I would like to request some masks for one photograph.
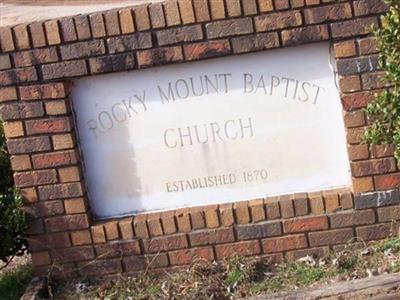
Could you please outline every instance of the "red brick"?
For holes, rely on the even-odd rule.
[[[265,206],[267,218],[268,220],[272,220],[280,218],[280,215],[279,202],[275,201],[271,201],[271,199],[269,198],[267,198],[264,203],[265,203]]]
[[[74,18],[74,19],[76,26],[77,35],[79,40],[83,40],[91,38],[90,28],[88,19],[86,15],[79,15],[75,17]]]
[[[13,29],[15,37],[16,46],[18,50],[29,49],[30,47],[30,45],[28,33],[26,25],[22,24],[14,27]]]
[[[306,238],[304,234],[299,234],[297,235],[291,235],[283,237],[273,238],[266,239],[261,241],[264,253],[268,253],[281,252],[289,250],[298,249],[307,247],[307,242]]]
[[[160,213],[156,213],[154,214],[148,215],[148,217],[147,222],[150,235],[151,236],[159,236],[163,235],[163,232],[160,217]]]
[[[364,144],[359,144],[361,145],[352,145],[348,146],[348,150],[349,158],[351,161],[367,159],[369,158],[369,149],[368,145]]]
[[[309,197],[310,209],[313,214],[321,214],[325,212],[324,204],[322,195],[320,192],[316,192],[314,193],[310,193],[308,197]]]
[[[68,17],[60,20],[60,28],[62,39],[65,42],[77,41],[77,36],[73,19],[69,17]]]
[[[318,25],[314,26],[311,26],[293,29],[281,31],[282,42],[283,46],[290,46],[307,43],[328,40],[329,38],[329,34],[328,29],[326,25]]]
[[[30,120],[25,122],[27,133],[29,135],[41,134],[48,133],[60,133],[67,132],[71,131],[71,123],[69,119],[70,118],[58,118],[56,119],[48,119],[34,120]]]
[[[381,145],[372,145],[372,153],[373,157],[380,158],[382,157],[393,156],[395,151],[395,147],[394,144],[388,144],[390,145],[383,144]]]
[[[373,224],[375,223],[375,215],[373,210],[364,210],[360,211],[354,211],[339,213],[332,214],[329,216],[330,222],[332,228],[338,228],[356,226],[360,225]]]
[[[388,237],[392,235],[397,235],[398,225],[390,223],[385,223],[383,224],[373,225],[361,227],[357,227],[356,229],[356,233],[357,237],[364,241],[382,239]]]
[[[375,186],[377,190],[386,190],[390,189],[397,188],[400,186],[400,173],[395,173],[397,174],[391,174],[378,176],[374,177]]]
[[[29,25],[29,29],[33,45],[33,47],[37,48],[38,47],[42,47],[46,45],[46,39],[45,37],[43,23],[33,23]]]
[[[90,244],[92,243],[91,236],[89,230],[79,230],[81,231],[77,231],[71,232],[71,238],[73,245],[77,246]]]
[[[274,0],[274,5],[276,10],[281,10],[288,9],[289,7],[289,1],[287,0]]]
[[[105,276],[103,275],[122,273],[121,259],[113,259],[99,260],[97,259],[89,263],[86,262],[78,264],[79,274],[84,277]]]
[[[220,40],[214,41],[195,43],[189,44],[184,45],[184,52],[186,60],[195,60],[209,58],[213,57],[224,56],[230,52],[230,45],[228,40]]]
[[[229,228],[221,228],[210,230],[206,230],[194,231],[189,234],[189,237],[191,246],[195,246],[212,245],[221,243],[225,243],[232,242],[236,239],[234,237],[233,228],[231,227]]]
[[[352,110],[361,108],[365,108],[374,98],[374,94],[370,92],[361,92],[357,93],[349,94],[342,96],[342,102],[345,110],[349,111]]]
[[[358,127],[362,126],[366,124],[366,120],[364,111],[362,110],[355,110],[357,111],[349,112],[345,113],[344,118],[345,125],[347,128]]]
[[[300,216],[307,215],[308,213],[308,201],[307,194],[305,193],[296,193],[298,194],[294,194],[294,198],[293,202],[296,216]]]
[[[14,176],[14,180],[17,187],[24,187],[41,185],[46,184],[57,183],[57,175],[55,170],[43,170],[41,171],[34,171],[19,173],[15,173]]]
[[[84,199],[80,198],[76,198],[78,199],[69,199],[64,201],[64,203],[65,209],[67,214],[71,214],[84,213],[86,210]]]
[[[121,28],[121,32],[122,34],[126,34],[134,32],[135,30],[132,14],[132,12],[130,8],[126,8],[119,11],[119,17]]]
[[[207,0],[196,0],[198,1],[193,1],[193,5],[197,22],[202,22],[209,21],[210,19],[209,9]]]
[[[353,207],[353,200],[352,193],[349,191],[345,192],[340,193],[340,208],[343,210],[348,209],[352,209]]]
[[[211,247],[205,247],[201,248],[198,248],[181,250],[170,252],[168,254],[171,264],[172,265],[188,265],[194,262],[202,260],[211,261],[214,259],[213,251]]]
[[[58,249],[57,251],[52,251],[52,256],[55,262],[58,263],[74,262],[92,260],[95,258],[94,252],[92,246],[82,246],[78,247],[74,247],[62,249]]]
[[[304,10],[305,22],[308,24],[312,24],[321,23],[329,21],[333,21],[347,19],[352,17],[352,12],[350,3],[339,3],[336,4],[320,7],[306,9]]]
[[[289,195],[283,195],[278,197],[282,218],[290,218],[295,216],[293,205],[293,202]]]
[[[353,92],[361,90],[361,80],[359,75],[352,75],[350,76],[344,76],[339,77],[339,85],[341,92],[345,93],[349,92]]]
[[[75,164],[79,161],[74,150],[70,150],[72,151],[55,152],[43,154],[37,154],[33,156],[32,157],[32,162],[35,169],[64,166],[68,165]]]
[[[367,90],[374,89],[379,89],[384,87],[388,87],[390,85],[385,79],[385,72],[375,72],[371,73],[365,73],[361,75],[362,83],[363,84],[363,88]]]
[[[291,27],[295,27],[302,24],[302,20],[300,11],[294,10],[296,11],[290,11],[257,16],[254,18],[256,31],[260,32],[261,31],[269,31]]]
[[[13,51],[15,48],[13,41],[12,35],[11,28],[7,27],[1,27],[0,30],[0,43],[2,51],[5,52]]]
[[[133,255],[137,255],[141,254],[140,246],[139,241],[135,240],[133,241],[119,241],[111,242],[95,245],[95,250],[98,257],[107,258],[119,257]]]
[[[49,218],[45,220],[45,225],[48,232],[61,232],[69,230],[84,229],[88,228],[89,226],[88,219],[86,214],[76,214],[78,215],[73,215],[61,216]]]
[[[367,18],[363,18],[334,23],[331,26],[332,37],[334,38],[356,36],[370,33],[372,29],[371,30],[372,25],[378,26],[378,21],[376,17],[371,17]]]
[[[33,205],[27,206],[24,207],[24,211],[31,217],[36,218],[50,217],[58,215],[64,214],[64,209],[62,201],[58,200],[53,201],[39,202]]]
[[[105,31],[105,27],[102,14],[100,13],[94,13],[96,14],[92,14],[89,16],[90,22],[90,27],[92,31],[94,39],[95,38],[103,37],[106,35]]]
[[[60,198],[64,199],[65,198],[77,198],[83,196],[82,184],[78,183],[68,183],[66,184],[48,185],[39,187],[39,195],[41,200],[51,200]]]
[[[358,0],[353,2],[355,16],[363,16],[367,15],[383,13],[388,11],[389,7],[389,6],[385,1],[379,0]]]
[[[355,162],[351,163],[351,167],[353,176],[358,177],[366,176],[371,175],[383,174],[392,172],[396,171],[396,162],[394,158],[382,158],[380,159],[376,159],[365,161]]]
[[[183,60],[182,52],[182,48],[179,46],[175,46],[173,47],[157,48],[149,50],[139,51],[137,53],[137,59],[139,67],[142,68],[158,65],[181,61]]]
[[[188,246],[188,244],[187,239],[185,234],[175,234],[177,235],[173,235],[153,238],[149,240],[143,240],[144,249],[146,253],[156,253],[166,251],[180,249],[189,247]]]
[[[297,232],[304,232],[311,231],[328,229],[328,224],[327,217],[325,216],[319,216],[317,217],[305,217],[292,219],[288,220],[284,220],[283,223],[284,232],[286,233]]]
[[[249,241],[236,243],[219,245],[215,246],[216,256],[218,260],[236,256],[250,256],[260,254],[261,250],[259,241],[255,240],[257,241]]]
[[[46,31],[47,40],[49,45],[53,45],[60,44],[61,42],[61,40],[58,25],[57,20],[52,20],[44,23],[45,33]]]
[[[15,139],[7,141],[7,146],[9,154],[19,154],[32,153],[42,151],[49,151],[51,148],[50,142],[49,138],[47,136],[43,137],[37,137],[25,138]]]
[[[309,239],[310,245],[311,247],[318,246],[331,245],[335,244],[348,243],[353,239],[353,229],[351,228],[345,228],[347,229],[342,229],[326,231],[318,232],[313,232],[309,233]]]

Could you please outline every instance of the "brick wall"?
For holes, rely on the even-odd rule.
[[[21,189],[29,216],[29,242],[36,274],[46,274],[50,269],[52,276],[101,275],[123,272],[131,273],[147,267],[154,269],[186,265],[196,258],[219,259],[233,255],[266,255],[277,261],[295,259],[308,254],[323,256],[330,250],[339,249],[349,241],[381,239],[397,232],[400,218],[400,170],[391,145],[369,147],[361,142],[363,131],[370,124],[363,109],[385,85],[377,61],[376,40],[371,35],[371,25],[379,26],[379,15],[388,9],[380,0],[333,1],[327,0],[178,0],[40,22],[0,28],[0,115],[4,122],[16,185]],[[333,45],[336,58],[353,182],[352,189],[302,193],[235,203],[169,211],[101,222],[94,220],[89,209],[69,97],[69,80],[81,76],[146,68],[158,65],[197,60],[315,42],[328,41]]]

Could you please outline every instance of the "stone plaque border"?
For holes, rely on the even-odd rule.
[[[380,239],[396,232],[399,226],[394,220],[400,220],[400,171],[391,146],[368,147],[360,140],[368,121],[363,109],[378,91],[385,87],[377,61],[376,41],[371,35],[371,25],[379,26],[379,15],[388,9],[380,0],[362,0],[336,2],[325,0],[257,0],[170,0],[163,2],[33,23],[0,28],[0,113],[5,123],[5,131],[16,184],[21,190],[29,217],[29,243],[36,274],[53,276],[92,275],[96,276],[123,272],[133,273],[145,268],[158,269],[187,265],[197,258],[211,260],[236,255],[266,255],[277,261],[295,259],[307,254],[324,255],[330,250],[341,249],[348,241]],[[175,210],[99,222],[91,216],[87,200],[69,94],[69,81],[77,77],[147,68],[160,65],[192,61],[310,43],[329,40],[335,53],[352,176],[352,190],[336,190],[297,194],[226,204]]]

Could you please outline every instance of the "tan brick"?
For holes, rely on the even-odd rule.
[[[370,158],[369,157],[369,149],[368,145],[364,144],[360,144],[358,145],[349,145],[348,148],[349,159],[352,161],[366,159]]]
[[[246,16],[254,15],[257,14],[257,5],[256,0],[242,0],[241,2],[242,4],[243,14]]]
[[[48,251],[43,251],[41,252],[35,252],[31,253],[31,257],[33,265],[36,266],[50,265],[51,264],[51,260],[50,255]]]
[[[241,9],[240,0],[226,0],[227,12],[228,16],[231,17],[237,17],[241,15]]]
[[[98,243],[105,243],[106,241],[106,239],[103,225],[96,225],[91,227],[91,232],[93,243],[97,244]]]
[[[178,231],[181,232],[186,232],[184,233],[191,231],[190,216],[188,209],[180,209],[175,211],[175,216],[177,221]]]
[[[231,203],[226,203],[228,204],[223,204],[219,206],[220,215],[221,221],[221,225],[226,227],[230,226],[234,224],[234,219],[232,205]]]
[[[73,245],[77,246],[78,245],[83,245],[90,244],[92,243],[90,231],[88,230],[82,230],[78,231],[75,231],[71,232],[71,238]]]
[[[44,23],[47,39],[49,45],[53,45],[60,44],[61,42],[61,40],[58,25],[57,20],[52,20]]]
[[[82,213],[86,212],[86,208],[85,203],[83,198],[78,198],[76,199],[69,199],[64,201],[65,210],[67,214],[73,214]]]
[[[15,100],[17,99],[16,87],[4,87],[4,88],[0,88],[0,103],[4,101]]]
[[[328,213],[333,212],[339,209],[340,205],[339,204],[339,198],[337,193],[333,192],[324,192],[323,194],[326,212]]]
[[[1,48],[3,51],[4,52],[13,51],[15,48],[12,36],[11,28],[7,27],[1,27],[0,30],[0,42]]]
[[[94,37],[96,38],[103,37],[106,35],[105,27],[102,15],[101,13],[94,13],[96,14],[92,14],[89,16],[90,22],[90,26]]]
[[[16,45],[19,50],[28,49],[30,48],[30,45],[28,33],[26,25],[22,24],[20,25],[18,25],[13,28],[15,36]]]
[[[117,224],[118,225],[117,221],[109,221],[105,223],[104,224],[104,228],[106,236],[108,241],[113,240],[115,240],[119,238],[118,228]]]
[[[132,14],[132,12],[130,8],[126,8],[119,11],[119,17],[120,21],[121,29],[122,34],[126,34],[131,33],[135,31],[133,19]]]
[[[251,215],[251,218],[252,222],[257,222],[264,221],[266,218],[264,208],[264,203],[263,199],[259,199],[257,200],[253,200],[249,202],[249,206]]]
[[[130,240],[133,239],[134,235],[133,230],[132,218],[127,218],[127,219],[119,221],[118,223],[119,231],[120,229],[122,239],[126,240]]]
[[[70,134],[63,134],[59,135],[54,135],[52,136],[53,146],[55,150],[59,150],[70,149],[74,147],[74,145],[75,145],[73,136]]]
[[[150,29],[151,25],[150,24],[150,20],[149,16],[148,7],[147,5],[141,5],[133,8],[135,9],[133,10],[134,14],[134,19],[136,23],[136,27],[138,31],[142,31]]]
[[[222,0],[212,0],[214,1],[210,1],[210,8],[211,16],[212,20],[224,19],[225,18],[225,14],[224,1]]]
[[[163,235],[163,232],[160,217],[161,217],[160,213],[154,213],[156,214],[152,214],[148,215],[147,222],[150,235],[151,236],[159,236]]]
[[[375,190],[374,189],[374,185],[373,178],[371,177],[362,177],[360,178],[353,178],[352,180],[353,186],[352,184],[353,192],[357,193],[368,192]]]
[[[258,0],[259,8],[262,13],[273,11],[273,4],[272,0]]]
[[[36,22],[31,24],[30,23],[29,27],[33,45],[33,47],[42,47],[46,45],[46,40],[44,32],[43,24],[38,22]]]
[[[183,25],[184,24],[188,24],[193,23],[195,22],[195,18],[192,3],[192,1],[188,0],[178,0],[178,4],[181,17]]]
[[[163,10],[162,5],[162,3],[153,3],[149,5],[149,12],[151,24],[152,24],[152,28],[162,28],[166,26]]]
[[[361,83],[360,76],[356,75],[351,75],[353,76],[347,76],[341,77],[339,78],[339,82],[340,90],[345,93],[350,92],[358,91],[361,90]]]
[[[238,203],[234,203],[234,209],[236,222],[239,224],[248,224],[250,221],[250,216],[248,206],[248,202],[236,202]]]
[[[60,181],[64,183],[69,182],[74,182],[79,181],[81,177],[80,175],[80,171],[78,167],[70,167],[66,168],[63,168],[58,170]]]
[[[219,227],[219,222],[217,206],[213,206],[215,207],[207,208],[205,211],[205,216],[206,224],[207,228],[214,228]]]
[[[164,234],[171,234],[177,232],[177,230],[175,222],[175,218],[174,216],[175,212],[173,211],[167,211],[161,213],[161,219],[162,225],[164,232]]]
[[[23,199],[24,203],[34,203],[38,201],[38,198],[36,190],[34,187],[30,187],[32,188],[26,188],[19,190],[21,191],[21,195]]]
[[[15,171],[21,171],[31,169],[32,167],[29,155],[19,155],[15,156],[11,156],[10,160],[11,162],[12,169]]]
[[[207,0],[196,0],[198,1],[193,1],[194,11],[195,9],[195,14],[197,22],[203,22],[208,21],[210,20],[209,9]]]
[[[177,0],[169,0],[163,3],[165,15],[167,26],[172,26],[181,24],[180,14],[179,11],[178,4]]]
[[[66,104],[66,101],[64,100],[60,100],[56,101],[51,101],[45,102],[45,109],[47,114],[50,115],[63,115],[69,112],[69,110]]]
[[[23,124],[21,121],[18,121],[14,122],[4,122],[3,125],[4,133],[7,138],[12,138],[24,136],[24,133]]]
[[[354,40],[347,40],[349,41],[344,41],[335,43],[334,45],[335,57],[338,58],[345,58],[355,56],[357,53],[356,44]]]

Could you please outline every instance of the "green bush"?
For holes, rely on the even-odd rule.
[[[395,144],[395,155],[398,161],[400,161],[400,0],[387,0],[390,6],[390,10],[386,15],[382,17],[382,28],[375,31],[378,38],[380,51],[380,65],[386,73],[386,79],[391,87],[376,97],[375,101],[369,104],[367,108],[367,113],[371,120],[374,120],[372,125],[366,132],[365,137],[367,142],[371,144]]]
[[[0,121],[0,261],[8,262],[11,256],[22,255],[26,252],[26,241],[24,238],[24,234],[26,227],[25,215],[21,209],[23,202],[17,190],[13,186],[12,174],[10,166],[9,156],[6,150],[5,141],[2,124]]]

